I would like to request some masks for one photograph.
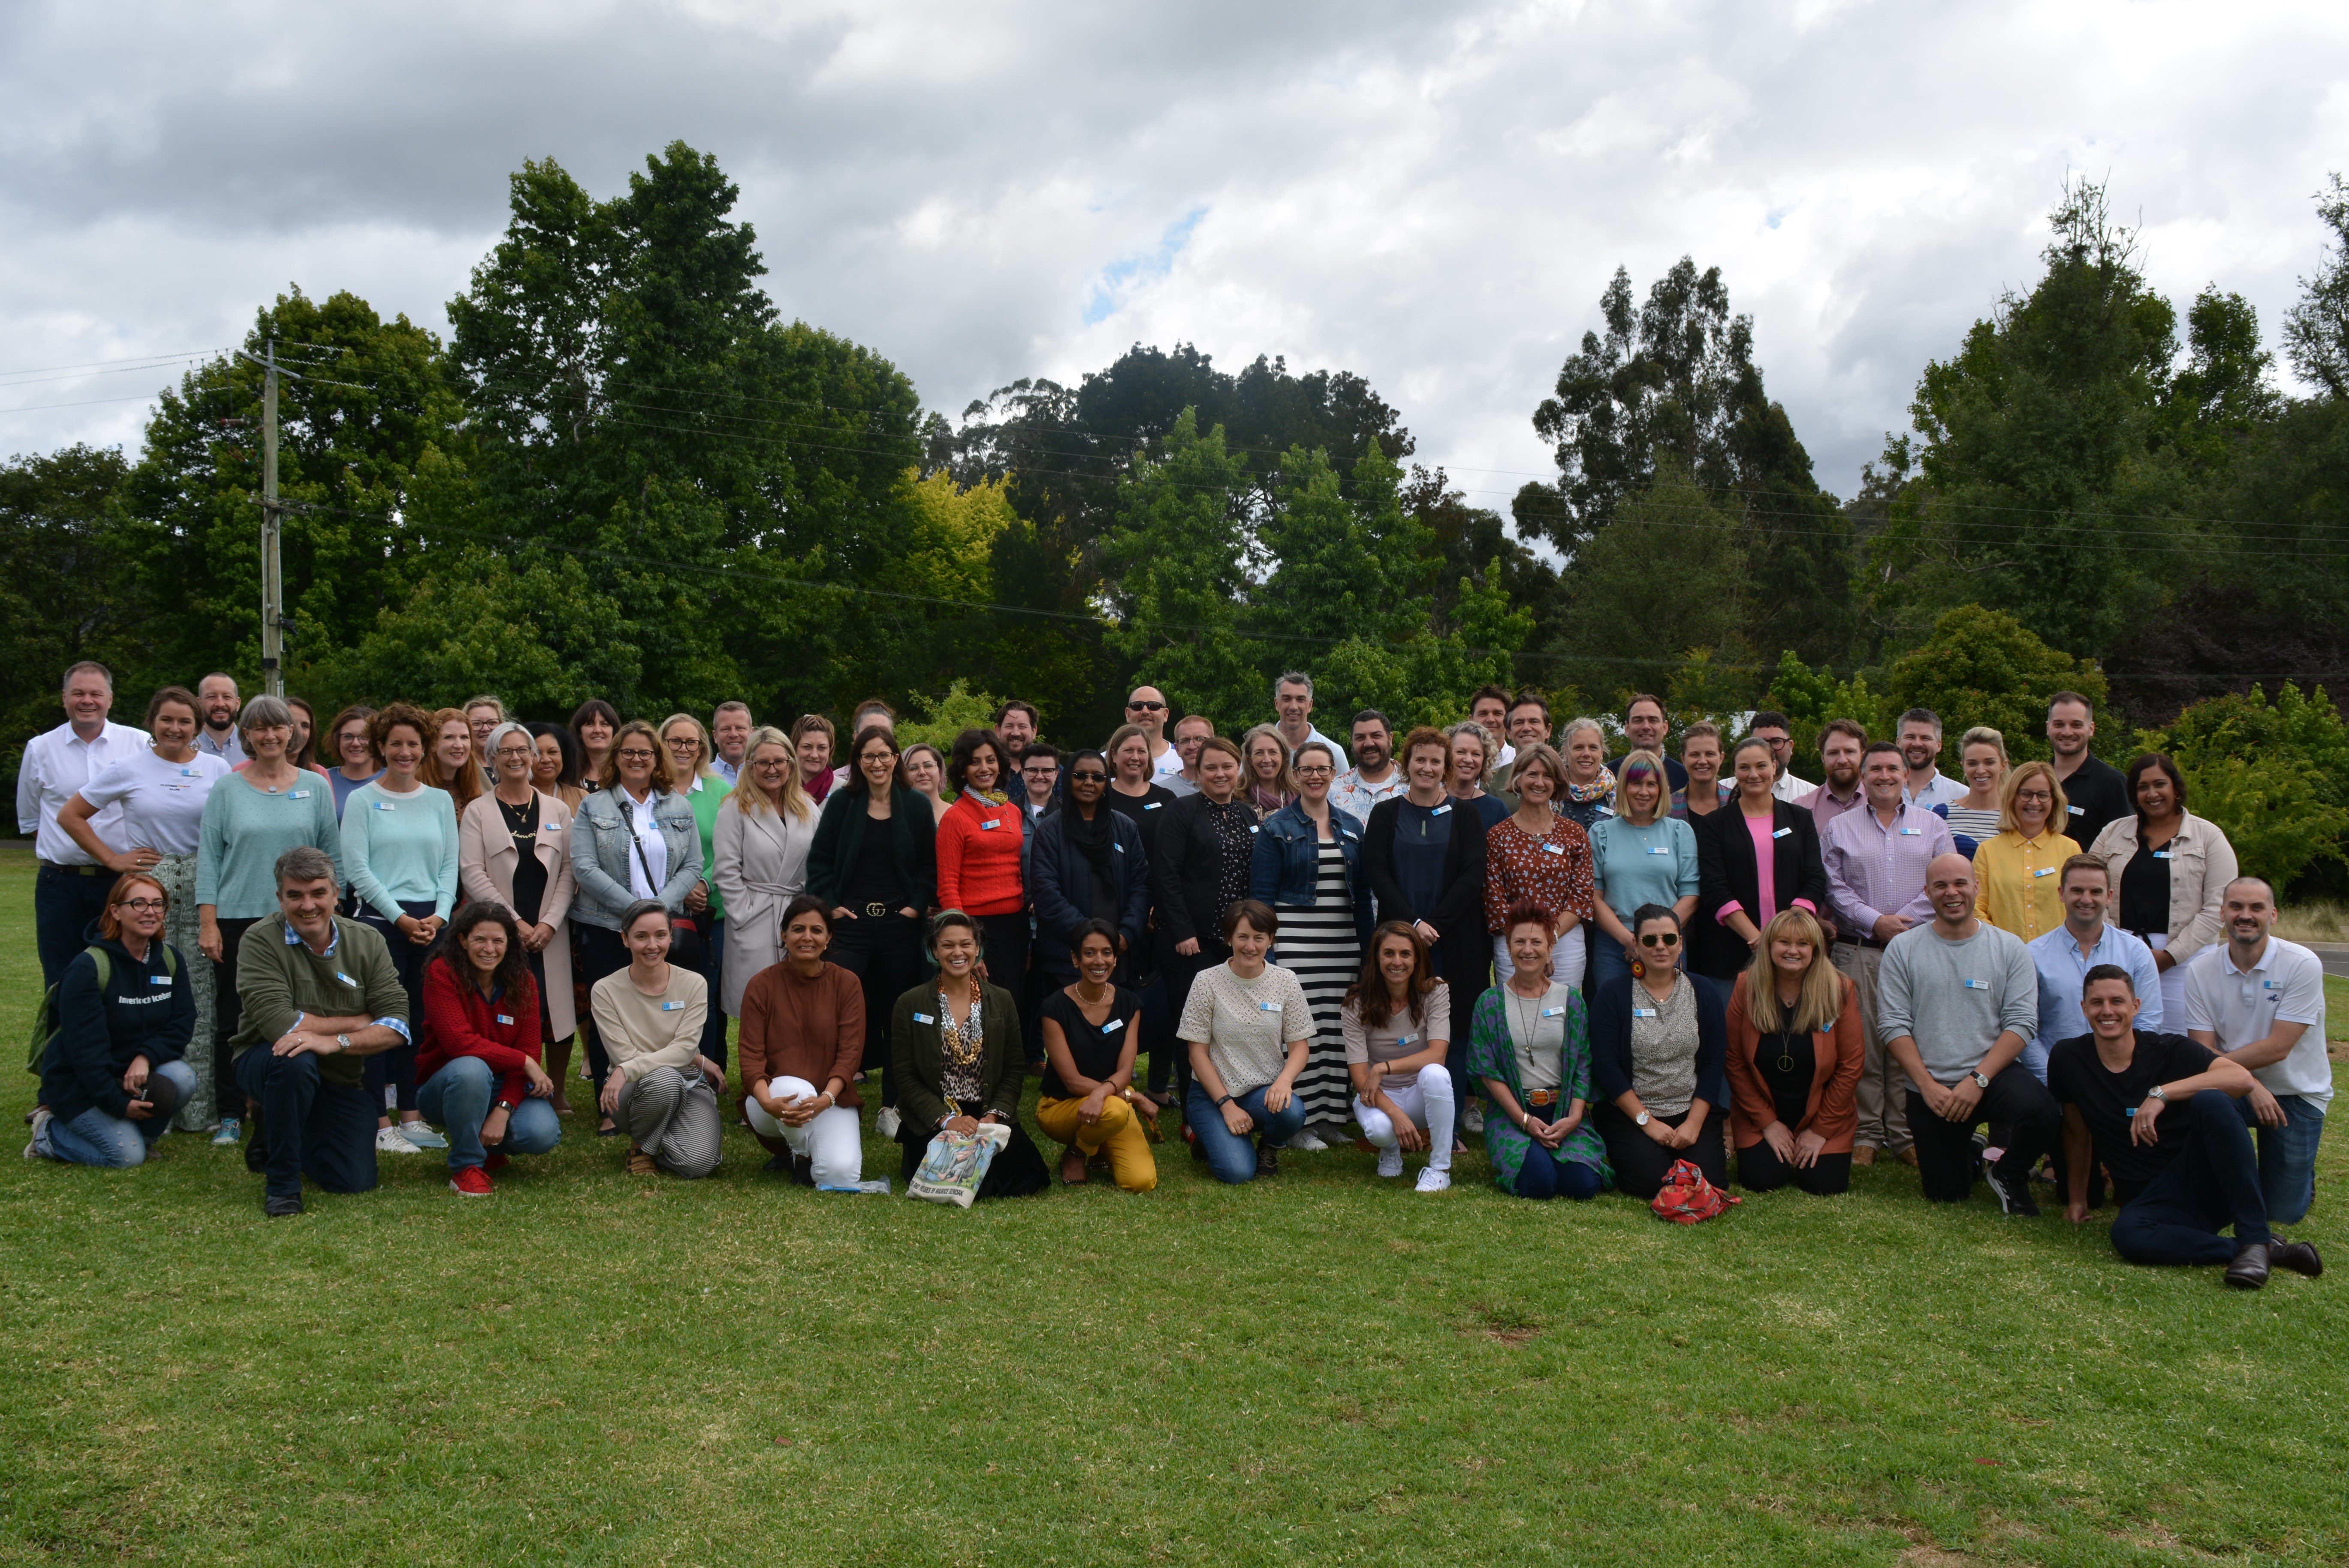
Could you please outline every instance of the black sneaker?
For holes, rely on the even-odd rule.
[[[1278,1150],[1267,1141],[1259,1140],[1257,1150],[1257,1164],[1256,1174],[1260,1177],[1277,1175],[1278,1171]]]
[[[264,1199],[264,1211],[267,1217],[272,1218],[299,1216],[305,1212],[303,1200],[299,1195],[283,1196],[266,1195]]]
[[[762,1173],[789,1176],[792,1174],[793,1156],[788,1153],[779,1153],[771,1156],[761,1167]]]
[[[2000,1202],[2003,1212],[2011,1216],[2035,1217],[2041,1212],[2030,1194],[2028,1175],[1992,1165],[1984,1170],[1984,1179]]]

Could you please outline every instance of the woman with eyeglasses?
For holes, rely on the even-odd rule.
[[[630,907],[649,898],[675,915],[702,877],[698,829],[690,807],[681,795],[654,727],[640,719],[620,726],[609,748],[601,789],[585,799],[568,845],[576,887],[570,917],[580,934],[581,975],[590,989],[629,965],[630,953],[621,919]],[[587,1041],[590,1068],[600,1096],[610,1074],[610,1057],[600,1038],[601,1009],[595,1009],[595,1026]],[[669,921],[661,921],[660,963],[667,969],[674,938]],[[617,1135],[607,1109],[598,1136]],[[697,1011],[697,1029],[707,1008]]]
[[[2028,942],[2063,924],[2065,913],[2060,887],[2062,866],[2082,850],[2062,829],[2069,820],[2065,793],[2050,763],[2027,760],[2003,779],[1998,831],[1979,842],[1973,857],[1978,917]]]
[[[1149,919],[1151,861],[1141,827],[1112,805],[1109,765],[1102,751],[1087,750],[1074,754],[1063,777],[1064,799],[1037,823],[1030,866],[1039,969],[1047,987],[1065,986],[1076,980],[1075,943],[1089,921],[1106,921],[1115,934],[1119,961],[1113,973],[1122,985],[1140,959]]]
[[[57,816],[58,826],[98,864],[118,874],[136,872],[151,876],[163,888],[169,903],[160,937],[190,967],[188,975],[197,1012],[193,1032],[181,1055],[199,1087],[181,1101],[178,1115],[188,1130],[210,1126],[215,1109],[208,1086],[213,1079],[216,1006],[213,965],[201,961],[195,891],[202,817],[210,794],[230,769],[223,758],[200,750],[194,741],[202,721],[199,699],[182,686],[164,686],[150,698],[146,717],[151,746],[99,770],[67,801]],[[111,805],[119,808],[118,849],[102,841],[94,825],[96,816]]]
[[[720,805],[715,825],[715,879],[729,913],[728,955],[719,987],[724,1016],[743,1017],[743,995],[752,979],[785,958],[784,912],[806,891],[808,861],[816,830],[817,810],[802,788],[794,748],[781,730],[763,726],[751,730],[736,786]],[[831,922],[824,922],[827,946]]]
[[[1856,1089],[1866,1063],[1863,1026],[1855,982],[1835,970],[1821,925],[1807,912],[1789,909],[1772,920],[1753,965],[1739,978],[1726,1008],[1727,1067],[1733,1099],[1731,1119],[1740,1184],[1754,1191],[1773,1191],[1790,1183],[1813,1196],[1847,1191],[1857,1121]]]
[[[352,706],[336,714],[326,731],[336,765],[327,772],[338,820],[342,817],[350,792],[379,776],[382,764],[372,749],[370,720],[376,709],[363,705]]]
[[[931,802],[904,781],[899,767],[900,754],[891,726],[873,722],[857,733],[849,748],[851,769],[824,801],[807,858],[807,892],[825,901],[833,917],[831,960],[858,977],[863,987],[868,1032],[864,1068],[884,1068],[884,1096],[874,1126],[883,1137],[893,1137],[899,1126],[889,1025],[897,1000],[923,972],[923,920],[936,902],[936,821]]]
[[[1023,872],[1027,837],[1026,813],[1008,790],[1013,778],[1004,744],[992,729],[965,728],[954,742],[947,775],[957,797],[938,820],[935,842],[938,903],[943,909],[959,909],[978,922],[988,979],[1018,996],[1025,987],[1030,929]]]
[[[1725,1068],[1727,1037],[1725,989],[1715,981],[1682,970],[1682,929],[1671,907],[1649,903],[1635,912],[1633,926],[1640,954],[1630,973],[1596,989],[1591,1005],[1592,1065],[1598,1094],[1593,1119],[1604,1141],[1617,1190],[1643,1200],[1655,1197],[1675,1161],[1689,1160],[1718,1188],[1728,1181],[1720,1120],[1731,1108]]]
[[[537,787],[538,748],[543,740],[520,723],[503,722],[492,728],[488,744],[497,779],[494,789],[471,804],[460,822],[460,882],[469,901],[502,906],[513,918],[515,953],[531,975],[539,1012],[539,1036],[553,1080],[550,1107],[559,1117],[571,1111],[564,1088],[572,1059],[577,1020],[571,959],[572,934],[569,913],[576,885],[569,854],[574,817],[560,798]]]
[[[171,899],[159,881],[142,871],[119,876],[93,932],[94,941],[67,964],[57,986],[57,1028],[39,1063],[41,1089],[26,1157],[114,1168],[139,1166],[171,1126],[174,1113],[197,1090],[197,1075],[181,1058],[195,1028],[196,1010],[186,956],[172,953],[161,936]]]
[[[1493,1108],[1485,1119],[1485,1152],[1497,1186],[1516,1196],[1535,1200],[1589,1200],[1605,1189],[1610,1175],[1606,1148],[1587,1119],[1591,1089],[1588,1015],[1580,992],[1557,981],[1549,972],[1555,944],[1555,914],[1532,900],[1523,900],[1506,913],[1505,933],[1513,957],[1509,976],[1479,995],[1471,1022],[1465,1068]]]
[[[647,1176],[662,1170],[688,1181],[710,1174],[720,1161],[722,1129],[715,1092],[725,1084],[723,1070],[698,1052],[708,999],[707,982],[696,972],[669,963],[670,906],[664,901],[647,899],[631,903],[621,914],[617,931],[629,959],[624,967],[597,980],[591,994],[598,1039],[609,1056],[609,1069],[598,1087],[599,1111],[629,1140],[626,1171]],[[627,750],[654,739],[650,727],[634,720],[615,738],[615,781],[606,789],[626,789]]]
[[[661,723],[658,733],[678,789],[695,816],[701,849],[702,878],[688,894],[681,915],[697,928],[698,969],[711,985],[711,1005],[706,1016],[703,1052],[724,1068],[727,1060],[726,1012],[718,1004],[722,989],[728,931],[728,908],[715,882],[715,827],[719,806],[732,787],[714,768],[715,750],[707,728],[691,713],[677,713]]]
[[[1309,739],[1299,746],[1289,765],[1298,797],[1263,822],[1252,852],[1249,897],[1273,906],[1282,926],[1274,961],[1297,975],[1312,1015],[1313,1040],[1294,1088],[1306,1124],[1288,1147],[1317,1152],[1344,1136],[1351,1110],[1341,1006],[1360,973],[1373,919],[1373,896],[1361,860],[1361,828],[1350,813],[1333,809],[1329,795],[1337,772],[1334,750],[1324,743]]]
[[[428,955],[455,906],[460,882],[460,845],[457,816],[448,792],[423,780],[432,722],[412,706],[394,701],[370,719],[373,748],[386,761],[382,777],[351,792],[341,826],[343,861],[361,921],[381,934],[408,1001],[412,1037],[423,1016],[424,973]],[[366,1057],[362,1065],[363,1087],[380,1111],[388,1090],[399,1116],[397,1129],[388,1115],[378,1116],[377,1151],[404,1154],[447,1145],[422,1119],[418,1100],[417,1045],[409,1042]],[[470,768],[471,735],[458,717]]]

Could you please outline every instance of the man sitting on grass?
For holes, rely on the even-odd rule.
[[[382,936],[369,926],[336,916],[336,880],[332,859],[313,846],[287,850],[274,864],[279,912],[254,924],[242,941],[236,972],[243,1026],[231,1042],[238,1086],[262,1110],[247,1161],[265,1171],[264,1212],[273,1218],[302,1213],[302,1180],[305,1174],[329,1191],[363,1192],[376,1186],[375,1130],[380,1104],[371,1104],[361,1085],[360,1057],[398,1047],[409,1038],[406,995]]]
[[[2092,1158],[2112,1173],[2121,1212],[2110,1230],[2116,1250],[2127,1261],[2154,1265],[2224,1264],[2228,1285],[2256,1290],[2276,1264],[2315,1276],[2323,1266],[2312,1243],[2272,1242],[2252,1139],[2236,1105],[2257,1083],[2249,1070],[2178,1034],[2137,1032],[2139,996],[2127,968],[2098,964],[2085,975],[2082,1005],[2091,1033],[2057,1042],[2048,1057],[2049,1087],[2064,1106],[2068,1219],[2079,1224],[2090,1216],[2085,1183]],[[2219,1233],[2231,1224],[2232,1240]]]

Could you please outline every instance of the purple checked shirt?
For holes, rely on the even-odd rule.
[[[1867,807],[1844,812],[1822,827],[1822,850],[1834,917],[1850,938],[1872,937],[1877,920],[1885,914],[1905,914],[1920,923],[1930,918],[1931,909],[1925,892],[1928,866],[1936,856],[1955,851],[1947,820],[1928,810],[1904,800],[1889,830],[1880,822],[1875,810]]]

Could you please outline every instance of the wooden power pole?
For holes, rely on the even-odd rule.
[[[281,517],[278,505],[277,452],[278,445],[278,376],[273,337],[268,344],[264,371],[261,569],[263,600],[261,638],[264,690],[269,695],[283,697],[285,688],[283,660],[283,593],[281,555]]]

